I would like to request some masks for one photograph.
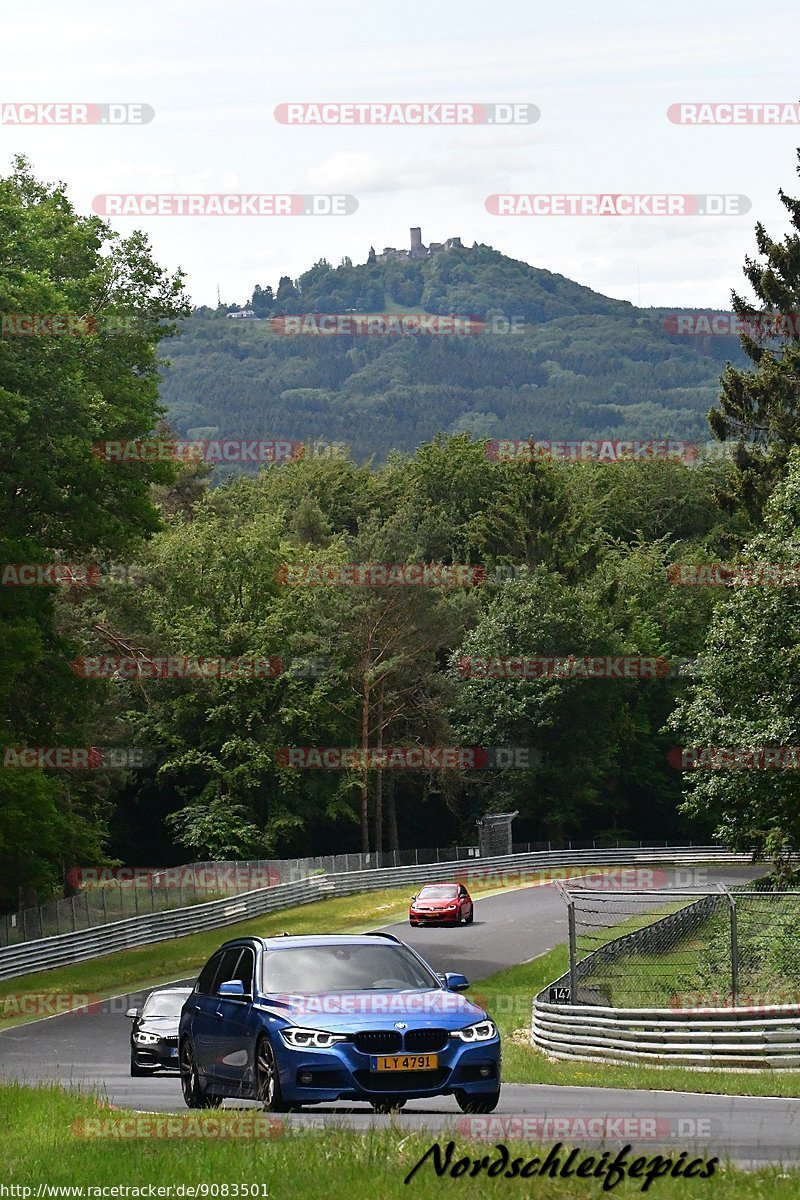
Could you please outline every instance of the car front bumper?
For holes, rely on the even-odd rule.
[[[178,1070],[179,1066],[177,1042],[172,1044],[163,1040],[158,1043],[142,1046],[131,1043],[132,1060],[140,1069],[165,1070]]]
[[[416,912],[412,910],[409,913],[409,922],[416,924],[458,924],[460,916],[459,910],[452,911],[442,910],[438,912]]]
[[[438,1054],[438,1065],[435,1070],[378,1072],[371,1069],[372,1055],[357,1050],[347,1042],[325,1051],[292,1050],[280,1046],[277,1053],[282,1093],[289,1102],[316,1103],[340,1100],[379,1100],[387,1097],[420,1098],[464,1092],[476,1096],[493,1094],[499,1090],[501,1054],[499,1037],[482,1043],[468,1044],[451,1038],[447,1047]]]

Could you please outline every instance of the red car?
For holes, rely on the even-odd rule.
[[[427,884],[412,898],[409,913],[409,922],[411,926],[430,924],[472,924],[474,915],[473,903],[468,891],[462,884],[454,883]]]

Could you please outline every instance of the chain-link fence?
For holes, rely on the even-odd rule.
[[[715,889],[670,889],[605,892],[575,888],[563,889],[568,908],[570,956],[570,996],[572,1002],[626,1008],[648,1007],[681,1009],[800,1004],[800,892],[739,886],[729,889],[720,885]]]
[[[478,846],[455,845],[448,847],[365,854],[353,852],[333,855],[279,860],[213,861],[168,868],[92,868],[68,873],[77,895],[0,916],[0,947],[90,928],[137,915],[166,911],[317,875],[402,866],[423,865],[481,857]],[[598,848],[620,848],[619,841],[518,842],[511,847],[513,854],[563,850],[588,850]],[[692,842],[664,843],[664,847],[691,848]]]

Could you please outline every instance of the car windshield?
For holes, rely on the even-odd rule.
[[[419,894],[419,899],[429,900],[452,899],[456,897],[457,893],[457,887],[453,885],[430,885],[423,888]]]
[[[146,1017],[176,1017],[180,1015],[183,1004],[186,998],[185,994],[175,993],[155,993],[150,996],[145,1004],[142,1015]]]
[[[377,943],[289,947],[268,951],[263,957],[262,986],[265,993],[313,994],[327,992],[374,990],[395,991],[441,987],[441,981],[403,946]]]

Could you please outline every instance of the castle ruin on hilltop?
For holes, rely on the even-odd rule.
[[[464,248],[460,237],[450,237],[443,243],[433,242],[427,247],[422,243],[420,227],[410,227],[410,249],[406,250],[386,246],[381,254],[375,254],[374,249],[370,247],[370,259],[382,264],[394,261],[416,260],[425,259],[446,250]]]

